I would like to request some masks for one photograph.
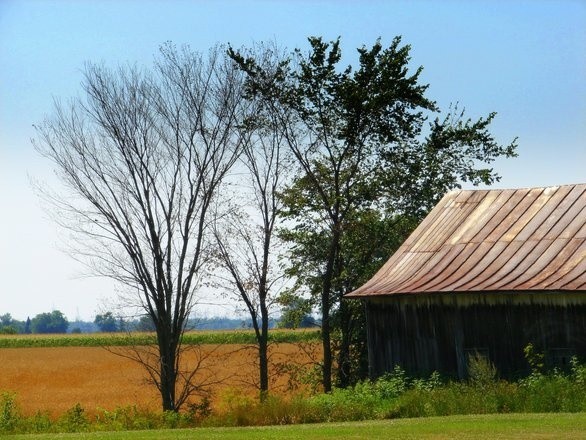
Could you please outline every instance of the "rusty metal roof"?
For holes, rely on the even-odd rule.
[[[367,283],[346,296],[356,298],[376,296],[447,292],[586,291],[586,183],[552,187],[509,190],[460,190],[447,193],[399,249]]]

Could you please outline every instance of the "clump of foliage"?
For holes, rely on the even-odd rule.
[[[55,310],[49,313],[42,313],[35,316],[31,321],[31,329],[32,333],[66,333],[69,323],[67,319],[62,312],[58,310]]]
[[[290,246],[287,256],[287,274],[295,280],[293,292],[310,299],[321,314],[322,342],[323,347],[322,382],[324,391],[329,392],[334,384],[344,388],[365,377],[364,317],[361,307],[341,300],[344,295],[354,290],[368,280],[447,190],[457,188],[464,182],[489,185],[499,180],[499,175],[490,165],[496,158],[516,157],[516,141],[506,144],[499,143],[490,131],[496,112],[473,120],[455,105],[442,114],[437,103],[428,97],[428,85],[421,81],[422,67],[412,68],[411,47],[395,37],[387,47],[379,39],[371,46],[358,47],[354,64],[345,65],[340,39],[328,42],[319,37],[309,37],[309,52],[297,48],[292,55],[276,64],[265,62],[267,55],[264,51],[229,48],[229,55],[246,75],[245,99],[260,103],[279,123],[273,128],[284,140],[293,160],[291,180],[281,192],[282,216],[287,222],[280,235]]]
[[[497,370],[493,363],[491,362],[485,357],[477,353],[476,353],[468,357],[468,371],[469,381],[476,386],[480,388],[487,387],[494,383],[497,378]]]
[[[90,426],[90,421],[86,415],[83,407],[78,403],[68,410],[59,418],[58,422],[58,426],[60,431],[71,432],[84,432],[89,430]]]
[[[0,396],[0,433],[11,433],[15,429],[19,416],[18,408],[17,408],[14,394],[4,392]]]

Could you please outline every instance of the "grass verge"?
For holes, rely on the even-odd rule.
[[[252,440],[263,439],[286,440],[300,439],[309,440],[342,439],[475,439],[483,438],[498,439],[586,439],[586,413],[559,413],[555,414],[512,414],[455,416],[360,422],[279,426],[227,428],[203,428],[176,430],[163,430],[58,434],[16,435],[9,438],[16,440],[38,440],[77,439],[100,440],[104,439],[119,440],[140,440],[223,439],[243,439]]]

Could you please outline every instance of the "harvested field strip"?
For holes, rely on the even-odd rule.
[[[160,409],[160,397],[153,385],[145,384],[145,373],[140,365],[100,347],[43,347],[37,348],[10,348],[0,349],[0,363],[2,367],[0,378],[0,391],[15,392],[17,404],[24,414],[31,415],[38,411],[47,412],[53,417],[60,415],[78,403],[90,414],[98,408],[112,410],[117,407],[132,406],[156,411]],[[213,385],[212,404],[217,405],[225,395],[233,395],[255,397],[257,392],[254,384],[257,379],[254,348],[246,345],[225,344],[221,345],[204,345],[199,348],[210,355],[203,375],[212,372],[221,383]],[[278,364],[301,365],[310,362],[307,353],[296,344],[273,344],[271,351],[272,370],[271,387],[276,393],[289,391],[289,376],[279,372]],[[185,361],[193,363],[196,353],[188,352]],[[313,344],[319,349],[319,344]],[[126,349],[121,347],[116,350]]]
[[[156,343],[156,335],[152,333],[118,333],[112,334],[97,333],[93,334],[36,335],[0,335],[0,348],[24,348],[47,347],[93,347],[116,346],[151,345]],[[255,344],[255,336],[253,331],[238,330],[240,331],[195,331],[184,333],[183,343],[188,345],[221,344]],[[290,330],[276,330],[269,333],[269,341],[277,343],[287,343],[310,342],[319,340],[319,332],[315,330],[296,331]]]

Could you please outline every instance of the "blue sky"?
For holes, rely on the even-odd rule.
[[[93,319],[103,298],[109,298],[114,287],[106,280],[82,277],[83,268],[60,250],[68,237],[49,221],[30,185],[30,179],[53,184],[50,164],[36,154],[29,140],[35,136],[32,126],[51,111],[53,98],[68,98],[80,93],[81,70],[85,61],[101,62],[113,66],[128,63],[149,66],[161,43],[189,44],[194,50],[204,51],[216,43],[229,43],[237,47],[268,39],[288,48],[306,48],[306,37],[315,34],[330,40],[340,36],[348,62],[353,61],[356,46],[372,45],[379,36],[386,45],[398,34],[412,47],[412,65],[425,67],[421,79],[430,84],[429,95],[445,110],[451,102],[459,102],[473,118],[495,111],[499,112],[492,131],[502,143],[519,137],[519,158],[494,164],[504,177],[497,187],[524,187],[586,182],[586,0],[478,1],[205,1],[74,0],[66,1],[0,0],[0,215],[0,314],[9,312],[19,320],[57,307],[70,318]],[[228,305],[223,308],[206,308],[206,314],[230,314],[234,308]]]

